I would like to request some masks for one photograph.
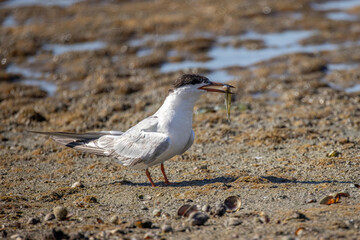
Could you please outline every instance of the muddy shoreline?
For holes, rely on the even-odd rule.
[[[108,1],[86,0],[63,6],[10,6],[8,1],[0,1],[0,236],[5,239],[260,239],[360,239],[359,199],[360,141],[360,6],[349,1],[225,1],[194,1],[182,2],[166,1]],[[149,169],[158,188],[151,188],[144,172],[128,169],[110,159],[63,148],[44,136],[31,134],[26,130],[85,132],[115,129],[124,131],[155,111],[162,103],[175,79],[184,73],[195,73],[204,75],[215,81],[227,81],[236,87],[231,113],[231,124],[227,122],[223,95],[204,95],[194,108],[195,144],[185,153],[164,163],[172,186],[164,185],[159,166]],[[223,217],[206,211],[209,218],[203,225],[195,226],[185,218],[176,214],[181,205],[188,204],[214,209],[228,197],[233,195],[241,197],[242,205],[240,211],[224,213]],[[329,205],[319,204],[323,198],[334,193],[348,193],[350,197],[341,197],[340,202]],[[69,215],[63,220],[48,218],[56,206],[66,207]],[[79,180],[84,186],[71,187]]]

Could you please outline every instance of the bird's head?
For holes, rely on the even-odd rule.
[[[172,90],[180,89],[182,88],[187,91],[200,94],[207,92],[214,92],[225,93],[229,91],[228,89],[231,88],[235,88],[232,86],[227,84],[215,82],[210,81],[209,79],[203,76],[198,75],[194,74],[184,74],[174,82],[174,86]]]

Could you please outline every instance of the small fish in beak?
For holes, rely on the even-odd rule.
[[[231,122],[230,117],[231,101],[231,97],[232,93],[231,90],[230,85],[227,85],[223,87],[225,91],[225,103],[227,114],[228,121],[229,123]]]

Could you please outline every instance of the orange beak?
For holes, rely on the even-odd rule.
[[[234,88],[233,86],[226,84],[215,82],[210,82],[210,84],[200,87],[197,89],[205,90],[209,92],[229,93],[229,88]],[[223,88],[220,88],[221,87]]]

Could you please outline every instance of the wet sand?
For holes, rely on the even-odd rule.
[[[360,160],[360,88],[360,6],[351,1],[338,5],[334,2],[294,1],[191,1],[187,2],[161,1],[106,1],[88,0],[65,6],[10,6],[0,1],[0,156],[0,236],[6,239],[142,239],[355,239],[359,238]],[[149,169],[158,187],[151,187],[144,172],[129,169],[108,158],[83,153],[59,146],[45,136],[31,134],[26,130],[84,132],[114,129],[123,131],[155,112],[165,98],[173,81],[183,73],[195,73],[204,75],[215,81],[227,81],[236,87],[231,113],[231,124],[227,121],[223,95],[205,94],[196,105],[193,126],[195,133],[195,144],[184,154],[164,163],[172,185],[164,186],[159,166]],[[214,210],[218,204],[234,194],[242,199],[241,210],[217,216],[207,211],[210,218],[204,225],[194,226],[176,213],[183,204],[208,205]],[[44,220],[55,206],[65,206],[70,214],[65,220]],[[343,191],[350,195],[331,205],[319,204],[325,196]],[[70,187],[80,180],[84,187]],[[151,228],[138,222],[152,222]],[[172,227],[170,232],[165,231],[164,225]],[[154,210],[162,210],[156,217]],[[117,222],[111,216],[118,216]]]

